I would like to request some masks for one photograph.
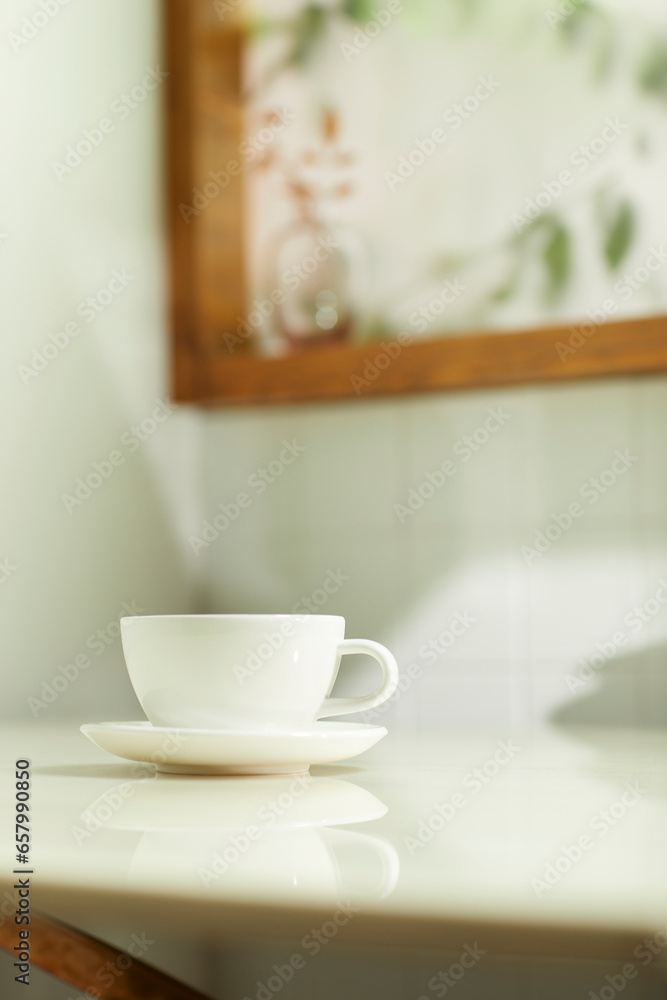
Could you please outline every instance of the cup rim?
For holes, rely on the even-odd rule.
[[[295,612],[291,613],[233,613],[227,614],[223,613],[201,614],[166,614],[122,616],[120,622],[164,619],[162,620],[187,619],[194,620],[205,619],[209,620],[216,619],[247,621],[251,619],[279,620],[292,619],[319,619],[336,620],[345,622],[344,616],[336,615]]]

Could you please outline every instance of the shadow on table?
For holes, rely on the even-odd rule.
[[[136,765],[130,762],[124,763],[112,763],[106,764],[87,764],[83,763],[57,766],[41,766],[32,768],[32,774],[96,779],[107,778],[127,781],[136,779]],[[146,764],[142,766],[149,770],[155,771],[154,765]]]

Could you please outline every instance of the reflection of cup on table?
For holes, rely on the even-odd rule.
[[[122,643],[129,675],[139,700],[150,722],[155,726],[258,731],[299,731],[311,726],[317,719],[368,710],[390,698],[398,683],[398,667],[392,654],[383,646],[370,640],[344,639],[345,620],[341,617],[325,615],[259,615],[178,615],[126,617],[121,620]],[[369,696],[353,698],[329,698],[343,654],[366,653],[378,661],[384,674],[379,689]]]
[[[166,865],[174,879],[196,885],[200,890],[222,895],[265,896],[283,898],[293,896],[336,899],[342,896],[354,900],[387,897],[394,889],[398,880],[400,864],[396,849],[384,838],[354,831],[321,827],[302,827],[294,829],[265,829],[252,841],[246,831],[207,831],[204,835],[190,831],[146,831],[136,847],[128,870],[140,878],[164,872]]]
[[[122,784],[123,794],[113,795],[115,788],[108,791],[85,810],[92,816],[99,815],[101,802],[124,801],[103,823],[108,830],[142,833],[129,867],[139,878],[169,868],[175,878],[214,892],[324,895],[333,898],[342,894],[354,898],[384,898],[397,884],[400,862],[393,845],[375,835],[330,828],[334,825],[368,822],[385,816],[388,808],[372,792],[350,781],[304,774],[289,777],[222,780],[163,777]]]

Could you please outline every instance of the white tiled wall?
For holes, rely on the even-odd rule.
[[[204,564],[207,611],[285,611],[317,589],[331,568],[350,577],[320,610],[346,616],[347,634],[377,638],[395,650],[402,669],[415,662],[423,672],[381,717],[403,726],[454,724],[523,727],[558,713],[559,718],[653,724],[667,720],[667,605],[635,632],[623,618],[653,596],[667,571],[667,448],[667,379],[650,377],[315,406],[213,413],[205,419],[205,519],[244,490],[251,473],[279,455],[283,439],[294,440],[306,450],[198,557]],[[528,562],[520,550],[575,500],[585,511],[549,550]],[[401,520],[394,508],[448,457],[458,470],[422,507]],[[565,678],[621,629],[629,642],[572,692]],[[618,449],[637,459],[593,505],[579,493],[583,485],[610,467]],[[457,612],[468,613],[476,620],[434,664],[423,646],[446,630]],[[483,425],[490,410],[508,414],[499,430],[466,462],[457,443]],[[373,667],[362,660],[341,672],[340,690],[361,693],[372,684]]]

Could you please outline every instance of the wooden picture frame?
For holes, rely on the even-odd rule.
[[[167,71],[165,136],[167,224],[170,247],[171,329],[171,392],[175,401],[215,406],[359,398],[405,393],[660,372],[667,372],[667,316],[651,316],[597,325],[553,326],[515,331],[483,331],[410,342],[409,334],[356,344],[317,348],[276,358],[254,355],[249,340],[231,354],[222,337],[235,329],[246,308],[244,261],[243,180],[243,112],[241,96],[243,29],[233,14],[220,17],[211,0],[164,0],[164,46]]]

